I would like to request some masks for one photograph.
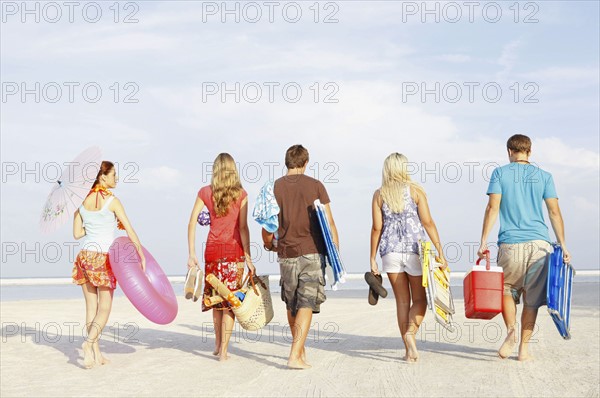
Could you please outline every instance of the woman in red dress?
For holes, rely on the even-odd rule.
[[[210,229],[207,240],[205,252],[205,275],[213,274],[231,290],[237,290],[241,288],[245,263],[250,274],[255,274],[255,268],[251,260],[249,232],[247,221],[248,210],[247,195],[241,184],[236,165],[233,158],[228,153],[221,153],[216,158],[213,165],[211,184],[201,188],[197,195],[188,226],[188,245],[189,251],[188,268],[197,267],[198,263],[195,246],[196,224],[199,215],[205,205],[210,215]],[[219,356],[221,361],[228,359],[227,352],[229,341],[234,324],[234,315],[226,301],[207,308],[204,298],[216,296],[213,287],[204,279],[204,296],[202,302],[202,312],[213,309],[213,320],[215,332],[215,348],[213,355]]]

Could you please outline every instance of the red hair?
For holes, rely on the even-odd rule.
[[[103,175],[107,175],[114,169],[114,165],[112,162],[108,161],[102,161],[101,166],[100,164],[100,169],[94,182],[91,189],[94,189],[96,186],[100,184],[100,177]]]

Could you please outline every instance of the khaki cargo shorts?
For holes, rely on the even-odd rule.
[[[324,291],[325,281],[324,276],[325,258],[322,254],[314,253],[292,258],[279,258],[281,280],[280,278],[281,298],[286,304],[286,308],[292,311],[292,315],[295,316],[299,308],[311,308],[313,313],[320,313],[320,305],[326,300],[325,289]]]
[[[538,308],[546,304],[547,290],[547,281],[549,261],[550,255],[553,251],[552,245],[546,241],[540,240],[535,240],[529,242],[510,244],[503,243],[499,245],[498,258],[498,266],[502,267],[504,272],[504,295],[511,295],[517,304],[519,304],[521,294],[525,295],[523,304],[525,307]]]

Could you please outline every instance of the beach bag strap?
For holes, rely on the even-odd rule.
[[[255,279],[260,284],[262,288],[266,290],[268,289],[266,285],[262,280],[261,278],[256,275],[254,275],[251,279],[254,286]],[[268,276],[267,277],[268,279]]]
[[[484,254],[484,257],[486,260],[486,270],[490,270],[490,254],[489,250],[485,250],[483,254]],[[479,258],[476,262],[476,266],[477,264],[478,266],[483,258]]]
[[[267,290],[267,286],[266,285],[260,278],[256,276],[250,277],[251,273],[247,273],[243,281],[242,286],[246,285],[249,280],[255,294],[258,296],[259,295],[258,291],[256,287],[255,280],[256,279],[263,289]]]

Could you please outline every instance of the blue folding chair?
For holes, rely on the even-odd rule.
[[[547,291],[547,305],[548,311],[554,322],[561,336],[566,340],[571,339],[570,328],[570,319],[572,288],[572,282],[575,271],[571,264],[565,264],[563,260],[563,249],[556,243],[550,259],[548,272]]]

